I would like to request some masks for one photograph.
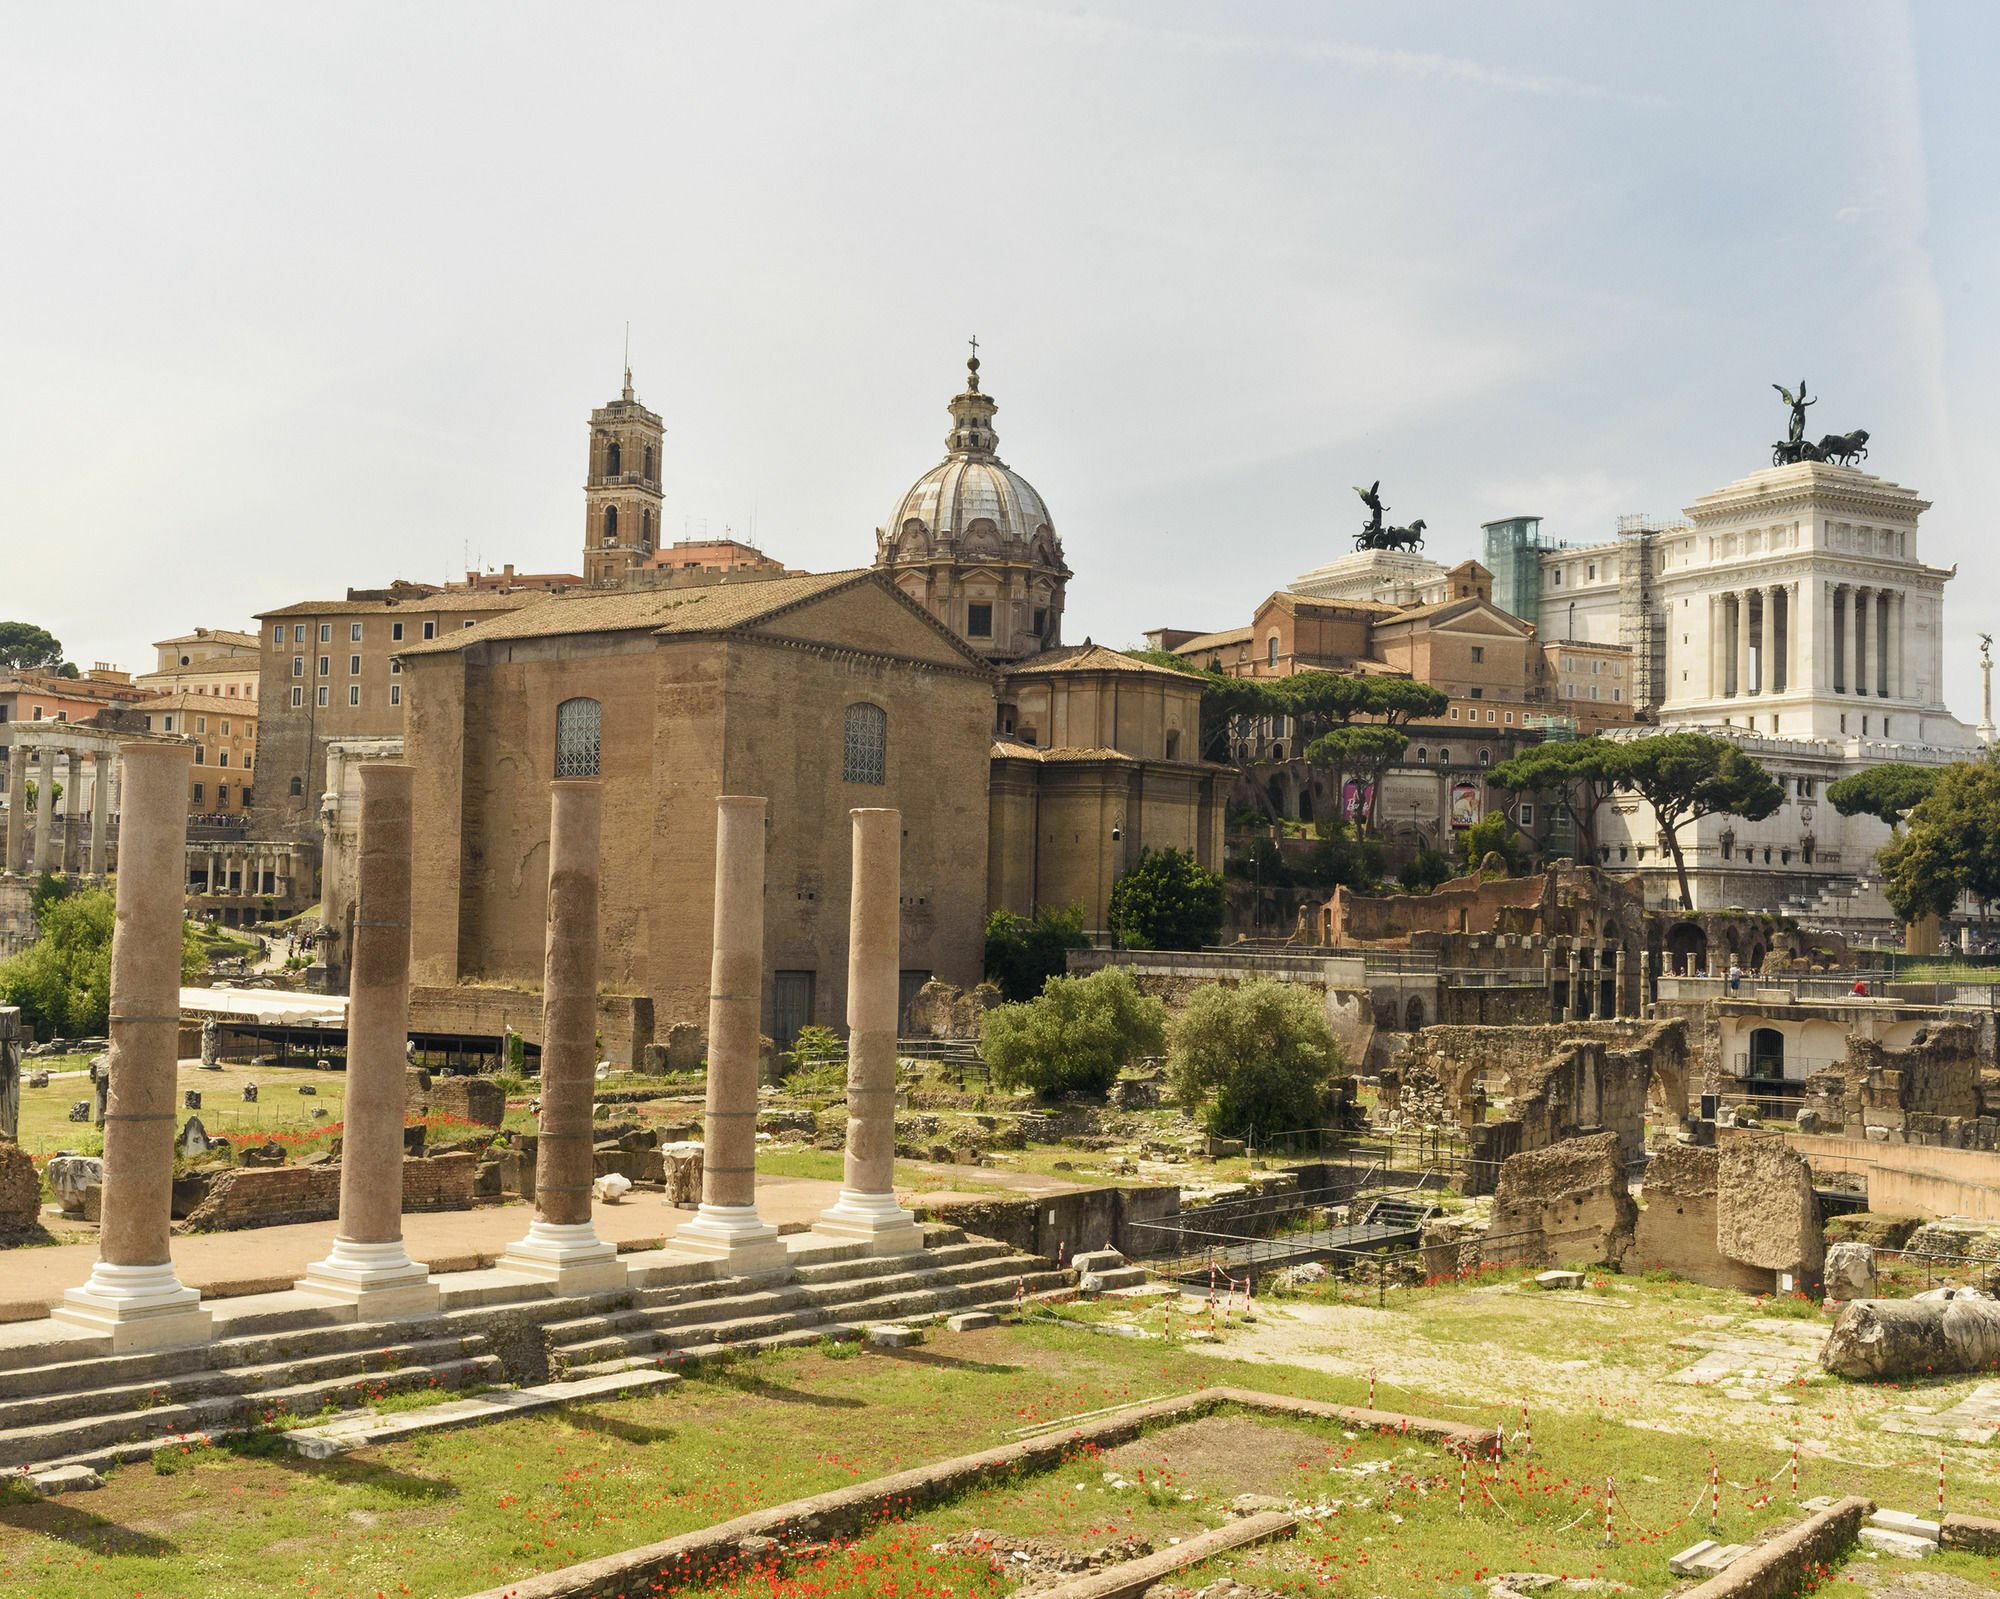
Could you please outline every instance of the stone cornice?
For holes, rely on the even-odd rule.
[[[1863,586],[1940,592],[1944,583],[1956,575],[1955,569],[1943,569],[1921,564],[1843,554],[1797,551],[1776,559],[1756,556],[1740,558],[1740,564],[1721,564],[1671,571],[1660,578],[1658,585],[1663,595],[1679,594],[1685,589],[1700,592],[1727,592],[1743,588],[1756,588],[1792,579],[1803,581],[1825,579],[1862,582]]]
[[[807,640],[747,631],[721,632],[704,636],[732,643],[743,643],[808,653],[823,659],[861,662],[969,678],[997,686],[999,678],[997,669],[935,661],[826,641]]]
[[[1810,480],[1738,492],[1739,484],[1705,497],[1683,510],[1699,532],[1713,532],[1726,526],[1780,519],[1801,509],[1859,517],[1873,524],[1913,526],[1932,505],[1905,488],[1867,477],[1861,484],[1829,483]],[[1868,487],[1872,484],[1883,484],[1879,490]]]

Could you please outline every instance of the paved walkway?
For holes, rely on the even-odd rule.
[[[181,1282],[213,1298],[288,1289],[310,1264],[326,1256],[339,1227],[335,1220],[173,1238],[172,1254]],[[403,1219],[406,1246],[412,1257],[439,1272],[483,1268],[528,1230],[534,1208],[519,1202],[455,1212],[406,1214]],[[87,1281],[98,1254],[93,1243],[6,1251],[0,1322],[39,1318],[61,1300],[62,1293]],[[667,1207],[658,1193],[634,1192],[619,1204],[593,1203],[593,1220],[600,1238],[616,1243],[668,1237],[696,1213]],[[837,1200],[840,1184],[831,1181],[759,1177],[756,1202],[764,1221],[778,1225],[810,1223]]]

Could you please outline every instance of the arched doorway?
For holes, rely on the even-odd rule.
[[[1708,954],[1708,941],[1705,933],[1697,923],[1681,922],[1668,929],[1664,944],[1665,965],[1673,976],[1694,976],[1706,967]]]
[[[1781,1030],[1769,1027],[1761,1027],[1753,1030],[1750,1035],[1747,1059],[1747,1076],[1753,1080],[1763,1082],[1783,1081],[1784,1075],[1785,1040]]]
[[[1421,996],[1412,994],[1408,998],[1405,1010],[1405,1031],[1413,1033],[1420,1030],[1426,1025],[1424,1008]]]
[[[1304,822],[1314,821],[1313,792],[1311,784],[1302,784],[1299,791],[1297,805],[1297,818]]]

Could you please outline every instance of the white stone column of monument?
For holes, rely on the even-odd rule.
[[[211,1318],[195,1291],[181,1286],[172,1265],[169,1242],[176,1090],[182,919],[181,869],[191,750],[185,745],[132,743],[122,749],[130,786],[123,824],[111,966],[109,1096],[105,1121],[99,1258],[85,1287],[68,1291],[51,1317],[61,1324],[108,1340],[113,1353],[203,1341],[209,1336]]]
[[[55,870],[59,864],[55,851],[54,801],[55,797],[57,756],[53,747],[43,749],[37,788],[36,813],[35,870],[45,873]]]
[[[1855,695],[1865,697],[1869,692],[1870,681],[1867,612],[1871,590],[1857,586],[1851,592],[1850,603],[1853,633],[1853,653],[1850,689]]]
[[[1831,637],[1830,659],[1831,685],[1833,693],[1846,693],[1849,687],[1847,665],[1850,652],[1848,630],[1845,618],[1844,602],[1847,591],[1846,585],[1835,584],[1831,587],[1829,610]]]
[[[101,881],[108,874],[108,826],[110,810],[110,778],[111,754],[107,747],[100,745],[92,757],[92,792],[89,875]]]
[[[1898,588],[1894,595],[1895,642],[1894,657],[1895,680],[1893,686],[1894,696],[1900,700],[1910,699],[1907,651],[1907,590]]]
[[[5,870],[10,873],[23,874],[28,870],[28,804],[26,794],[28,755],[26,742],[16,733],[9,746],[8,758],[9,805],[6,838]]]
[[[1718,658],[1717,652],[1720,627],[1720,608],[1717,595],[1710,593],[1705,598],[1705,655],[1703,663],[1705,674],[1704,693],[1710,700],[1721,696],[1721,683],[1717,668]]]
[[[558,1293],[603,1291],[624,1286],[628,1273],[612,1245],[597,1238],[592,1220],[593,1134],[602,792],[595,777],[552,781],[541,1068],[541,1104],[535,1179],[537,1216],[525,1238],[510,1246],[496,1266],[552,1283]]]
[[[820,1216],[814,1232],[843,1240],[865,1242],[874,1255],[902,1254],[923,1247],[922,1232],[911,1215],[897,1204],[893,1184],[900,951],[900,812],[891,808],[852,809],[852,858],[847,1011],[849,1059],[847,1094],[849,1113],[842,1189],[838,1201]]]
[[[1752,680],[1750,665],[1750,625],[1749,590],[1737,590],[1733,596],[1735,623],[1732,638],[1732,651],[1734,668],[1732,694],[1739,698],[1748,696],[1751,692]]]
[[[356,869],[356,918],[348,1006],[348,1045],[338,1233],[328,1256],[310,1266],[295,1286],[303,1293],[353,1307],[356,1320],[365,1321],[420,1315],[437,1309],[441,1293],[424,1266],[409,1259],[401,1229],[409,994],[413,766],[377,762],[360,767],[361,811]]]
[[[1878,590],[1877,620],[1878,658],[1877,688],[1879,697],[1889,698],[1892,692],[1893,670],[1893,594],[1887,590]]]
[[[763,1222],[755,1209],[754,1160],[763,978],[765,798],[721,795],[718,806],[702,1200],[697,1215],[669,1238],[669,1248],[710,1258],[731,1274],[783,1268],[789,1256],[774,1227]]]

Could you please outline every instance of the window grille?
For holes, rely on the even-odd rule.
[[[843,782],[880,785],[885,782],[886,735],[887,715],[881,707],[866,702],[849,705],[846,712],[843,759]]]
[[[600,771],[601,704],[594,699],[578,697],[562,702],[557,709],[555,777],[560,778],[596,778]]]

